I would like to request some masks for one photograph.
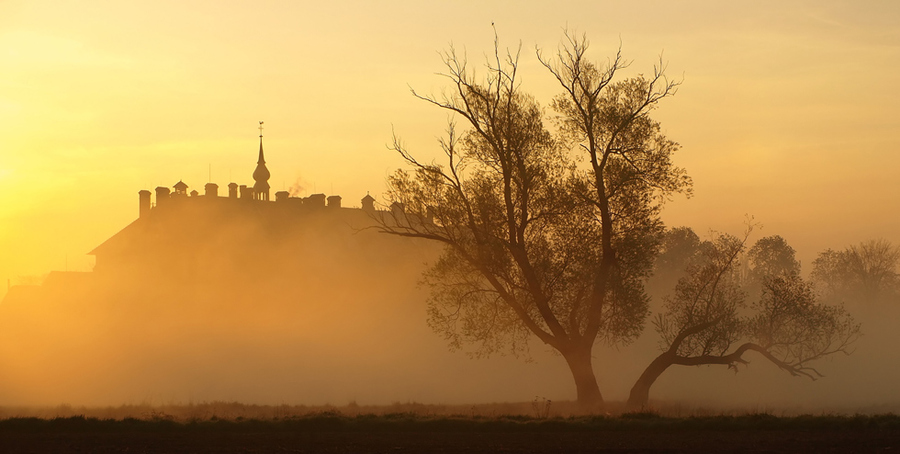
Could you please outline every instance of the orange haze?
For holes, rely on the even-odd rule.
[[[208,182],[246,184],[255,165],[258,120],[264,120],[272,192],[341,194],[352,207],[368,192],[380,199],[386,175],[403,163],[386,146],[394,130],[419,157],[439,156],[434,138],[442,133],[448,115],[410,96],[409,89],[438,94],[446,82],[437,52],[451,44],[466,50],[474,67],[492,47],[494,22],[503,47],[522,45],[521,76],[524,87],[546,107],[559,89],[534,56],[535,47],[553,53],[565,27],[588,34],[593,59],[606,60],[620,45],[632,64],[622,75],[649,72],[661,53],[672,78],[684,78],[678,93],[655,113],[669,136],[684,147],[675,158],[693,176],[695,198],[673,200],[663,212],[667,224],[739,232],[746,213],[764,225],[761,235],[781,234],[797,251],[806,272],[819,251],[879,237],[900,245],[900,107],[894,93],[900,58],[900,2],[872,1],[860,6],[837,0],[788,2],[652,1],[475,2],[367,1],[326,2],[108,1],[79,2],[10,0],[0,3],[0,252],[0,299],[11,285],[37,283],[50,271],[91,271],[95,263],[87,253],[138,217],[138,191],[183,181],[198,191]],[[404,258],[368,269],[329,267],[362,282],[331,275],[317,281],[312,314],[296,312],[296,324],[253,306],[232,310],[212,326],[181,326],[160,314],[142,331],[125,333],[97,318],[103,328],[158,343],[157,359],[130,354],[128,339],[113,343],[100,331],[80,332],[57,312],[36,314],[41,343],[63,342],[79,355],[53,350],[54,358],[69,358],[46,370],[30,345],[2,345],[18,366],[0,366],[0,382],[14,383],[0,394],[0,403],[113,403],[221,399],[273,403],[343,403],[354,399],[376,403],[399,401],[461,402],[573,398],[564,362],[536,347],[537,364],[506,358],[476,362],[446,351],[445,343],[425,326],[424,291],[415,286],[423,260]],[[786,377],[760,361],[747,372],[689,369],[672,373],[653,390],[671,399],[699,398],[695,373],[718,385],[708,398],[751,405],[773,403],[863,405],[900,401],[898,391],[887,391],[899,374],[884,371],[898,359],[875,349],[885,335],[864,325],[857,355],[825,364],[829,377],[813,384]],[[653,351],[654,333],[649,328],[637,345],[615,352],[598,347],[598,358],[609,358],[617,367],[597,369],[608,398],[621,399]],[[222,344],[246,322],[279,333],[241,351]],[[372,286],[387,312],[343,312],[362,303],[359,285]],[[187,348],[206,359],[192,365],[160,357]],[[403,330],[385,332],[382,321],[362,315],[406,320]],[[59,376],[87,370],[68,388],[60,386]],[[298,259],[302,270],[322,272],[313,261]],[[178,381],[162,380],[172,371],[184,372]],[[317,249],[313,257],[334,259],[325,249]],[[283,345],[306,345],[306,351],[286,349]]]

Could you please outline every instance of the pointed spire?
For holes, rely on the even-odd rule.
[[[262,137],[260,137],[259,155],[257,164],[265,164],[263,149]]]
[[[270,174],[265,164],[263,149],[262,138],[263,121],[259,121],[260,139],[259,156],[256,168],[252,175],[255,182],[254,189],[254,197],[258,200],[269,200],[269,191],[270,187],[268,181]]]
[[[259,158],[257,164],[265,164],[264,156],[263,151],[263,140],[262,142],[263,136],[262,132],[264,123],[265,122],[261,121],[259,123],[260,125],[258,129],[260,130],[260,134],[259,136],[260,140],[259,153]]]

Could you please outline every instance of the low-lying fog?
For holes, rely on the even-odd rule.
[[[368,221],[359,210],[338,209],[307,216],[246,217],[185,211],[143,226],[131,225],[119,242],[99,253],[94,273],[52,273],[42,286],[14,286],[0,307],[0,401],[5,405],[79,405],[160,404],[217,401],[269,404],[345,405],[350,402],[369,405],[409,402],[456,404],[521,401],[536,399],[575,400],[575,388],[564,360],[534,340],[529,358],[498,357],[471,360],[464,352],[449,351],[446,342],[426,325],[427,289],[418,285],[426,263],[438,257],[435,245],[358,229]],[[865,411],[896,410],[900,404],[900,334],[896,328],[900,304],[875,306],[849,303],[848,309],[862,325],[863,337],[854,345],[852,356],[837,355],[816,364],[825,377],[817,381],[788,375],[758,355],[747,354],[751,364],[734,371],[723,366],[671,367],[652,388],[651,399],[700,406],[739,406],[757,410],[774,409]],[[648,320],[642,337],[631,345],[615,348],[597,344],[594,365],[606,401],[622,401],[643,369],[658,353],[657,336]],[[661,303],[658,294],[651,305],[655,311]]]

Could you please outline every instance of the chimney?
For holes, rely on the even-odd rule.
[[[309,196],[305,200],[309,202],[310,206],[315,207],[324,207],[326,202],[326,196],[323,194],[313,194]]]
[[[163,205],[167,203],[170,196],[170,189],[167,187],[158,187],[155,189],[156,195],[156,206],[158,207]]]
[[[253,198],[253,188],[246,185],[241,185],[240,188],[240,198],[242,199],[249,200]]]
[[[218,185],[214,183],[207,183],[205,186],[205,196],[210,197],[218,197]]]
[[[237,184],[232,182],[228,185],[229,191],[229,198],[237,198],[238,196],[238,186]]]
[[[404,210],[404,205],[399,202],[393,202],[390,206],[390,210],[393,221],[397,223],[398,225],[406,218]]]
[[[151,192],[148,190],[140,190],[139,193],[139,217],[143,217],[147,215],[150,211],[151,207]]]
[[[332,208],[340,208],[341,206],[341,197],[337,195],[335,195],[327,197],[327,207]]]

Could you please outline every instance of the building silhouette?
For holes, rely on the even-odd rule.
[[[287,398],[310,402],[333,387],[335,357],[346,368],[365,368],[381,354],[421,343],[409,340],[423,331],[422,296],[416,285],[426,262],[436,257],[434,247],[412,239],[378,233],[377,226],[391,211],[378,210],[371,195],[363,196],[360,207],[344,207],[340,196],[320,193],[301,198],[279,190],[270,199],[269,173],[261,139],[255,167],[249,158],[246,175],[253,181],[208,182],[195,190],[190,180],[138,191],[137,218],[89,252],[97,258],[92,272],[51,272],[40,285],[12,285],[0,305],[0,363],[4,377],[0,400],[33,402],[56,401],[126,402],[134,395],[183,396],[185,392],[202,392],[206,399],[239,399],[251,402]],[[371,366],[366,383],[379,380],[377,367]]]
[[[261,133],[252,185],[228,182],[227,193],[219,194],[219,184],[210,181],[204,185],[202,194],[181,179],[170,187],[162,186],[138,191],[138,218],[89,252],[96,259],[92,272],[51,271],[40,285],[12,285],[1,303],[15,305],[67,295],[67,289],[78,288],[90,293],[114,288],[122,294],[141,294],[149,286],[156,290],[172,286],[174,292],[194,284],[229,286],[260,286],[262,282],[276,281],[274,289],[290,288],[290,273],[306,272],[307,260],[352,262],[384,271],[387,257],[408,256],[413,250],[423,249],[421,245],[410,248],[413,240],[379,233],[379,226],[420,220],[405,213],[402,204],[394,203],[385,210],[377,210],[374,198],[368,194],[361,198],[361,207],[343,207],[341,196],[317,193],[302,197],[292,195],[287,191],[276,191],[274,200],[270,200],[270,172],[266,164]],[[435,247],[423,247],[427,255],[432,254]]]
[[[155,188],[155,194],[146,189],[138,191],[138,218],[90,252],[96,258],[94,270],[95,274],[118,274],[139,273],[149,279],[161,276],[168,280],[187,279],[212,280],[225,273],[239,273],[247,276],[278,272],[290,266],[290,257],[284,257],[286,252],[303,253],[294,247],[300,237],[312,235],[350,235],[372,227],[389,212],[395,214],[397,206],[386,212],[376,210],[374,198],[368,194],[361,199],[361,208],[342,207],[342,196],[317,193],[303,197],[293,196],[287,191],[276,191],[274,200],[270,200],[269,171],[266,165],[261,134],[257,164],[252,174],[254,184],[245,185],[230,181],[227,194],[220,195],[217,183],[206,183],[201,194],[180,180],[170,188],[162,186]],[[369,242],[386,235],[365,235]]]

